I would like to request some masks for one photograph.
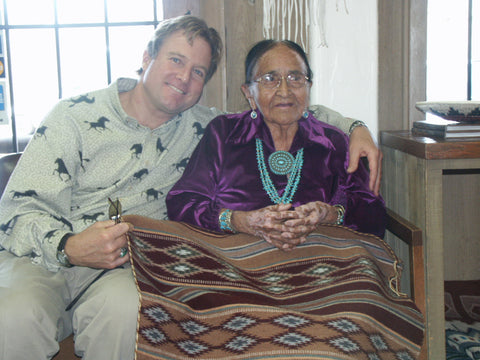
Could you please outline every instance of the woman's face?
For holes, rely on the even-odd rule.
[[[284,45],[279,45],[266,52],[259,60],[255,70],[253,79],[257,79],[266,74],[278,74],[284,77],[277,88],[269,89],[257,82],[242,87],[245,95],[253,108],[257,108],[263,115],[265,122],[269,125],[289,126],[297,123],[308,106],[308,101],[311,84],[308,81],[304,86],[297,88],[288,85],[286,79],[287,75],[292,74],[306,74],[307,70],[306,66],[299,54],[293,50]]]

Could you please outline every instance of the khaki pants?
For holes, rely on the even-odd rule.
[[[19,258],[5,251],[0,251],[0,359],[16,360],[49,359],[59,351],[58,342],[64,339],[73,331],[75,335],[75,348],[76,354],[86,360],[132,360],[134,355],[139,298],[130,266],[108,272],[93,284],[70,311],[66,313],[65,308],[76,295],[90,282],[96,277],[100,270],[81,267],[63,268],[55,274],[37,265],[32,264],[30,258]]]

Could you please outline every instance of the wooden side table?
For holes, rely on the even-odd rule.
[[[428,358],[432,360],[445,359],[444,280],[471,280],[480,278],[480,234],[480,140],[436,140],[426,137],[416,136],[408,131],[387,131],[381,133],[381,147],[384,154],[383,167],[382,193],[389,207],[422,229],[424,242],[426,303],[426,315]]]

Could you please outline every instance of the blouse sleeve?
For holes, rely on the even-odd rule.
[[[221,140],[221,135],[216,131],[212,125],[215,120],[205,129],[203,137],[193,153],[183,174],[179,181],[175,184],[168,194],[166,200],[168,219],[176,221],[182,221],[216,231],[220,231],[218,220],[219,213],[221,209],[216,200],[216,196],[222,164],[222,159],[223,149],[225,142]]]
[[[359,174],[363,172],[368,180],[368,174],[365,169],[361,169],[356,172],[347,176],[347,182],[340,185],[341,191],[346,193],[346,209],[344,225],[361,232],[374,234],[382,238],[385,234],[386,212],[384,201],[381,196],[376,196],[364,186],[360,187],[356,186],[356,184],[365,182],[365,177],[360,178]]]
[[[331,205],[339,204],[344,206],[346,210],[344,221],[344,225],[353,229],[361,232],[374,234],[382,238],[385,232],[386,212],[384,200],[380,195],[376,197],[368,188],[369,174],[367,169],[361,160],[359,163],[359,168],[353,173],[349,175],[346,171],[349,159],[348,152],[348,139],[345,135],[346,142],[345,147],[341,152],[344,153],[343,160],[339,159],[343,164],[337,163],[334,167],[338,175],[338,183],[333,195]]]

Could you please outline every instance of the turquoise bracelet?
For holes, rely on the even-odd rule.
[[[344,223],[345,209],[342,205],[337,204],[333,206],[336,208],[337,212],[337,219],[335,224],[337,225],[341,225]]]
[[[233,212],[233,211],[229,209],[224,209],[226,210],[221,211],[219,215],[219,223],[220,229],[228,233],[236,233],[236,232],[231,223],[231,219]]]

